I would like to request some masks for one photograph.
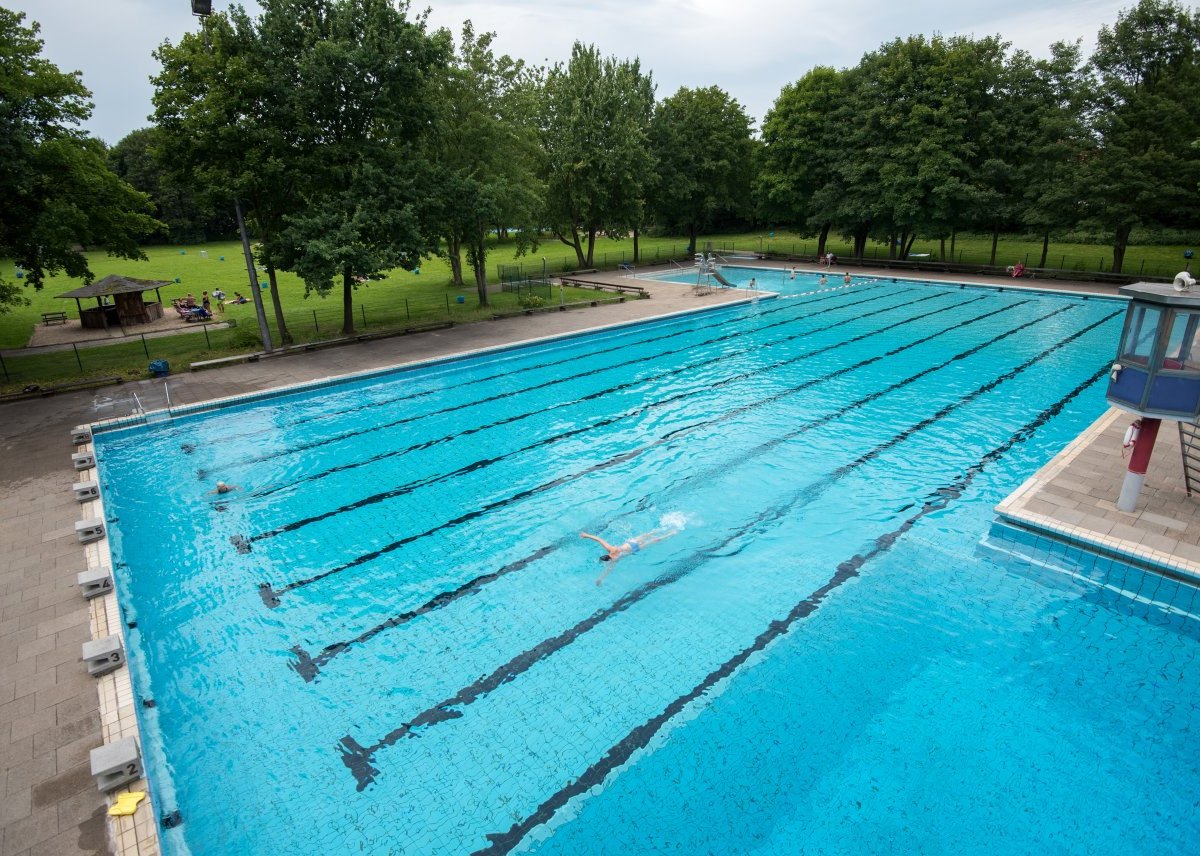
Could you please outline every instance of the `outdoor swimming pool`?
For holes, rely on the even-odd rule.
[[[161,833],[166,853],[602,853],[1187,852],[1200,831],[1196,688],[1200,683],[1196,590],[1083,554],[1044,550],[993,530],[993,506],[1104,411],[1103,381],[1119,332],[1124,303],[911,282],[881,282],[823,291],[801,276],[792,296],[437,364],[95,436],[111,539],[138,700],[156,811],[182,821]],[[608,568],[581,529],[618,543],[666,522],[684,521],[683,531]],[[211,496],[218,478],[240,489]]]

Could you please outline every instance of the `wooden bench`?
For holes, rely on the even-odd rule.
[[[594,290],[609,290],[623,294],[631,294],[641,298],[648,298],[649,294],[644,287],[574,277],[564,276],[560,278],[562,284],[582,288],[588,288]]]
[[[63,311],[51,311],[41,313],[44,325],[57,324],[66,324],[68,320],[67,312]]]

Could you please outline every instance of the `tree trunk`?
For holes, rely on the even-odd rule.
[[[1113,251],[1113,261],[1111,272],[1116,273],[1121,273],[1123,268],[1123,263],[1128,241],[1131,231],[1131,225],[1123,225],[1117,228],[1114,238]]]
[[[939,239],[939,259],[942,263],[946,261],[946,240],[944,236]]]
[[[350,335],[355,332],[354,324],[353,305],[353,294],[354,280],[351,272],[348,268],[343,271],[343,301],[344,321],[342,331],[343,334]]]
[[[588,239],[585,267],[590,268],[594,268],[594,250],[596,234],[596,226],[589,226],[587,237]]]
[[[461,240],[456,235],[449,235],[446,237],[447,247],[447,254],[451,272],[451,285],[458,286],[463,286],[461,251],[462,252]]]
[[[476,256],[473,267],[477,292],[480,306],[489,306],[487,287],[486,256],[484,252],[479,251]]]
[[[266,269],[270,286],[271,298],[281,344],[285,346],[293,344],[293,339],[286,325],[278,287],[275,268],[268,262]]]
[[[916,235],[915,231],[909,235],[908,234],[907,242],[903,247],[903,259],[907,260],[910,256],[912,247],[915,242]]]
[[[694,223],[689,223],[688,230],[689,238],[689,242],[687,251],[687,255],[694,256],[696,252],[696,247],[697,237],[695,225]]]
[[[1039,267],[1044,269],[1047,263],[1049,240],[1049,234],[1047,231],[1044,235],[1042,251]]]
[[[829,232],[832,224],[826,221],[821,227],[818,238],[817,256],[822,258],[825,254],[827,241]]]
[[[633,263],[636,264],[640,261],[640,253],[639,244],[640,230],[636,226],[633,230]]]
[[[888,238],[889,250],[889,260],[896,260],[896,247],[897,243],[894,234],[889,234]]]
[[[990,260],[989,264],[993,266],[996,264],[997,251],[999,228],[999,223],[995,222],[993,225],[992,234],[992,239]]]
[[[866,223],[858,226],[853,234],[854,255],[857,259],[862,260],[865,254],[865,247],[870,229],[870,224]]]
[[[581,238],[577,228],[572,227],[572,245],[576,253],[578,268],[584,268],[589,267],[588,260],[583,251]]]
[[[956,258],[956,229],[952,229],[951,235],[950,252],[950,261],[954,262]]]

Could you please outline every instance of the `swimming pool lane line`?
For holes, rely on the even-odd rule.
[[[840,563],[827,581],[793,606],[784,616],[769,623],[750,644],[718,666],[686,693],[675,698],[659,713],[632,729],[581,774],[543,801],[534,812],[505,831],[484,834],[490,845],[473,851],[473,856],[496,856],[509,853],[535,828],[546,823],[573,799],[603,784],[611,773],[626,765],[636,752],[646,749],[653,738],[678,715],[720,683],[730,679],[752,657],[789,632],[799,622],[811,616],[831,594],[852,579],[858,577],[866,564],[886,553],[926,515],[944,509],[953,501],[961,497],[987,465],[997,460],[1059,413],[1075,398],[1106,374],[1110,368],[1104,366],[1016,432],[1004,443],[985,454],[958,479],[931,491],[918,511],[902,521],[898,527],[875,538],[867,549]]]
[[[772,403],[847,373],[887,358],[963,327],[1027,304],[1031,300],[1021,300],[936,332],[887,352],[809,380],[765,398],[747,403],[716,417],[674,430],[641,447],[625,452],[576,472],[565,475],[485,505],[422,532],[410,535],[330,569],[276,588],[267,583],[259,583],[259,593],[265,605],[272,608],[279,605],[279,596],[370,561],[443,529],[456,526],[495,510],[624,462],[694,431],[727,421],[759,407]],[[921,372],[909,381],[970,355],[979,349],[1071,308],[1075,305],[1069,304],[1046,315],[1015,328],[934,368]],[[239,552],[246,553],[252,548],[243,535],[234,535],[229,539]],[[919,319],[909,318],[895,324],[863,335],[863,339]]]
[[[774,327],[796,322],[804,314],[796,311],[790,318],[749,330],[735,330],[707,340],[688,344],[683,347],[637,358],[624,363],[610,364],[573,375],[561,376],[533,386],[503,392],[424,413],[408,415],[396,420],[325,437],[283,450],[275,451],[218,465],[223,473],[239,467],[247,467],[285,456],[308,451],[367,434],[387,430],[429,418],[446,414],[544,389],[629,365],[655,360],[673,354],[687,352],[695,348],[705,346]],[[886,292],[879,295],[844,305],[852,306],[892,296],[897,292]],[[772,313],[806,308],[809,304],[798,306],[787,304],[766,311]],[[659,341],[687,333],[697,332],[693,327],[648,341]],[[198,478],[205,478],[212,469],[212,465],[197,471]],[[445,390],[433,390],[414,394],[412,398]],[[340,412],[359,412],[372,405]],[[385,402],[388,406],[405,399],[401,398]],[[745,320],[750,321],[767,313],[761,313],[757,316],[747,316]],[[511,373],[492,377],[511,377]],[[598,356],[609,351],[601,351],[593,355]],[[261,491],[254,496],[267,495]]]
[[[357,414],[375,407],[390,407],[406,401],[410,401],[445,392],[444,386],[390,397],[379,401],[370,401],[335,411],[314,414],[309,417],[297,418],[284,425],[273,425],[222,437],[222,444],[237,439],[257,436],[265,433],[286,430],[315,421],[340,417],[349,413]],[[634,346],[644,346],[681,336],[697,333],[698,328],[682,326],[663,335],[660,330],[651,332],[657,334],[632,341],[625,341],[607,347],[597,348],[593,351],[550,361],[522,369],[521,373],[540,371],[562,365],[575,363],[579,361],[596,358]],[[755,318],[772,313],[798,310],[803,311],[807,307],[845,296],[844,294],[829,294],[801,304],[783,304],[756,313]],[[289,454],[303,449],[296,448],[278,453],[266,455],[242,461],[218,462],[199,472],[202,479],[215,467],[231,467],[251,465],[257,462],[269,460],[279,454]],[[495,381],[512,377],[511,366],[509,370],[457,383],[455,389],[462,389],[477,384]],[[857,293],[881,291],[882,286],[866,286],[856,289]],[[896,293],[894,289],[870,299],[880,299]],[[356,436],[355,432],[329,439],[333,442],[340,438]],[[751,317],[747,316],[736,321],[750,321]],[[917,292],[921,289],[911,288],[905,291]],[[680,319],[673,319],[672,328]],[[851,301],[850,305],[856,305],[860,301]],[[489,398],[466,403],[478,403]],[[376,430],[381,428],[385,426],[376,426]],[[636,333],[637,329],[629,332]]]
[[[891,356],[962,327],[1027,304],[1030,300],[1022,300],[946,328],[893,350],[807,381],[763,399],[753,401],[713,418],[677,429],[643,446],[588,467],[488,504],[423,532],[407,536],[336,567],[276,588],[267,583],[259,583],[259,592],[265,605],[272,608],[279,605],[280,595],[365,563],[445,528],[453,527],[491,511],[629,460],[643,453],[701,428],[722,423],[754,409],[795,394],[821,383]],[[705,388],[701,392],[792,363],[844,345],[867,338],[936,314],[932,312],[923,316],[909,318],[845,341],[766,367],[736,375]],[[240,553],[249,553],[253,547],[245,535],[233,535],[229,540]],[[700,392],[688,392],[646,406],[657,407]],[[984,298],[973,298],[963,303],[947,307],[943,312]]]
[[[598,397],[695,369],[712,361],[705,360],[633,381],[626,382],[580,398],[564,401],[462,431],[400,449],[388,450],[364,459],[334,466],[313,474],[299,477],[289,482],[250,492],[249,498],[261,498],[338,473],[419,451],[466,436]],[[373,431],[382,430],[463,409],[531,392],[539,392],[551,386],[650,361],[728,340],[733,340],[777,327],[795,323],[799,318],[795,316],[748,330],[740,330],[679,348],[605,366],[553,380],[545,384],[512,391],[427,413],[405,418],[396,422],[361,430],[259,458],[259,462],[357,436]],[[739,356],[753,349],[772,347],[808,335],[826,331],[859,319],[896,310],[933,297],[927,296],[813,329],[804,334],[795,334],[763,344],[754,345],[731,352],[731,356]],[[843,305],[839,308],[853,307],[892,295],[886,294]]]
[[[711,390],[731,382],[727,379],[706,385],[698,389],[682,392],[673,397],[637,407],[587,425],[578,426],[494,457],[481,459],[451,471],[430,475],[335,508],[245,537],[243,541],[251,543],[301,528],[306,525],[366,506],[407,494],[422,487],[478,470],[520,454],[589,432]],[[711,357],[654,375],[637,378],[576,398],[518,414],[410,446],[405,449],[383,452],[362,461],[338,466],[298,481],[304,483],[338,472],[397,457],[528,418],[690,372],[712,362]],[[941,295],[929,295],[903,304],[883,308],[813,330],[786,336],[777,340],[760,343],[722,356],[735,358],[752,350],[761,351],[848,323],[934,299]],[[638,359],[609,368],[623,368],[644,360]],[[944,311],[966,305],[970,300],[937,310]],[[805,359],[819,355],[823,351],[816,351],[805,355]],[[754,371],[769,371],[771,366]],[[933,312],[920,317],[928,318]]]
[[[370,762],[376,752],[429,727],[464,715],[461,709],[512,680],[539,662],[556,653],[612,616],[624,611],[657,590],[678,581],[758,525],[777,520],[810,503],[843,477],[909,437],[916,431],[923,430],[960,406],[979,397],[1084,334],[1085,330],[1074,333],[1017,367],[944,408],[936,415],[900,432],[881,445],[814,483],[809,484],[756,515],[715,545],[703,548],[675,564],[671,570],[625,594],[608,606],[596,611],[560,633],[522,652],[449,698],[428,708],[369,747],[364,747],[349,735],[342,738],[340,749],[343,761],[355,777],[360,792],[370,785],[379,772]],[[1092,324],[1091,330],[1120,313]]]
[[[454,589],[441,592],[420,607],[392,617],[352,639],[331,643],[314,657],[299,645],[291,648],[298,662],[288,664],[308,682],[315,680],[323,666],[354,645],[363,643],[384,631],[400,626],[417,617],[446,606],[465,596],[477,593],[484,586],[510,573],[524,568],[575,539],[564,537],[489,574],[478,576]],[[901,432],[809,486],[806,491],[817,489],[813,496],[797,495],[796,504],[803,498],[805,505],[844,476],[896,445],[1016,376],[1067,345],[1116,317],[1117,312],[1090,324],[956,401],[948,404],[932,415]],[[706,472],[688,476],[674,483],[668,491],[655,495],[656,502],[676,493],[685,485],[693,481],[706,479],[761,456],[842,414],[811,421],[782,436],[764,442],[743,454],[735,461],[726,461]],[[611,523],[636,514],[636,510],[613,518]]]

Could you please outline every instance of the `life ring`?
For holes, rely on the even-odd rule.
[[[1192,286],[1196,284],[1195,278],[1187,271],[1181,271],[1174,277],[1173,286],[1175,291],[1180,292],[1184,292],[1189,291]]]
[[[1136,445],[1140,431],[1141,424],[1141,420],[1136,420],[1128,426],[1124,435],[1122,447],[1124,456],[1124,451],[1133,449]]]

